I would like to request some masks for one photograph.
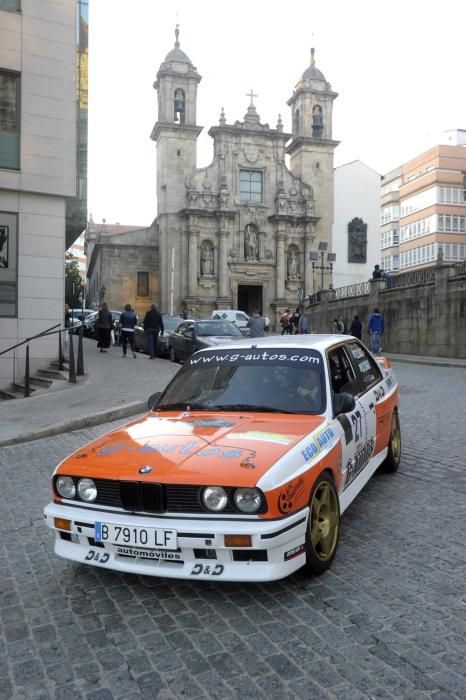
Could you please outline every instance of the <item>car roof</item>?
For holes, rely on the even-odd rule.
[[[228,341],[217,345],[213,348],[202,349],[198,352],[207,352],[214,349],[215,351],[225,349],[248,348],[254,347],[261,348],[278,347],[301,348],[313,349],[317,351],[324,352],[330,347],[343,341],[355,340],[353,336],[334,334],[304,334],[300,335],[288,336],[275,335],[264,337],[253,337],[243,336],[241,339]]]

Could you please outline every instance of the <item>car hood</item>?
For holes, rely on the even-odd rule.
[[[268,469],[298,442],[321,425],[325,419],[321,416],[235,412],[176,412],[151,413],[139,420],[117,429],[90,443],[63,461],[56,470],[62,474],[121,480],[156,481],[163,483],[191,485],[254,486]],[[144,475],[138,471],[143,467],[150,467],[151,471]]]

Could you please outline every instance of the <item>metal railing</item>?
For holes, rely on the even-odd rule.
[[[466,275],[466,259],[465,261],[455,264],[453,274],[450,276],[453,277],[462,276]]]
[[[63,351],[62,334],[67,332],[69,336],[68,382],[72,383],[76,383],[76,376],[84,375],[83,346],[83,325],[80,326],[78,332],[79,337],[78,342],[78,354],[77,365],[75,364],[73,334],[73,328],[62,328],[60,323],[9,347],[4,350],[0,351],[1,356],[13,351],[13,370],[12,385],[16,385],[16,366],[17,362],[16,351],[21,346],[26,345],[25,361],[24,384],[23,396],[26,398],[30,396],[30,367],[29,344],[38,339],[53,335],[58,335],[58,367],[60,371],[64,371],[64,365],[65,359]]]
[[[356,297],[366,295],[369,293],[369,281],[357,283],[344,287],[338,288],[334,290],[334,299],[342,299],[352,297]]]
[[[435,282],[435,268],[429,268],[403,273],[391,277],[390,288],[395,288],[415,286],[417,285]]]

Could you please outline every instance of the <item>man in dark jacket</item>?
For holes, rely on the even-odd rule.
[[[359,319],[358,315],[355,315],[351,323],[349,331],[349,334],[359,339],[361,339],[362,333],[362,325],[360,320]]]
[[[158,335],[164,335],[164,329],[163,318],[153,303],[150,308],[146,313],[144,318],[143,325],[147,341],[147,349],[151,360],[156,357]]]

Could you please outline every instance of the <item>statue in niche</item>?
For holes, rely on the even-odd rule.
[[[185,122],[185,92],[180,88],[176,88],[174,95],[174,121],[184,125]]]
[[[299,262],[297,253],[294,248],[290,248],[288,254],[288,280],[295,280],[299,279]]]
[[[348,225],[348,262],[366,263],[367,259],[367,224],[360,218],[355,217]]]
[[[202,247],[201,254],[201,275],[205,276],[208,275],[213,275],[213,267],[214,263],[213,258],[213,252],[212,247],[209,243],[205,243]]]
[[[323,126],[323,120],[322,107],[319,105],[314,105],[312,111],[312,136],[316,138],[320,138],[322,134]]]
[[[256,226],[252,224],[247,224],[245,231],[245,258],[250,259],[257,260],[259,251],[258,244],[258,239],[257,235]]]

